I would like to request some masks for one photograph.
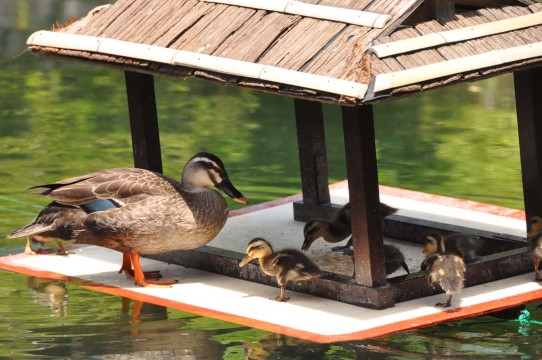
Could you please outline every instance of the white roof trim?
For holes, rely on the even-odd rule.
[[[83,51],[127,57],[174,65],[178,65],[219,72],[238,76],[258,79],[341,95],[348,96],[360,99],[364,97],[367,90],[367,85],[360,83],[280,68],[278,67],[186,51],[135,43],[112,39],[48,31],[39,31],[32,34],[27,41],[27,45],[40,46]]]
[[[535,13],[506,19],[462,28],[448,31],[437,32],[422,36],[395,41],[383,44],[376,45],[371,48],[377,55],[380,58],[409,52],[451,43],[473,39],[520,29],[542,24],[542,11]]]
[[[330,6],[311,4],[294,0],[201,0],[207,2],[231,5],[250,8],[284,13],[345,23],[376,28],[383,28],[386,23],[391,17],[390,15]]]
[[[512,48],[496,50],[476,55],[445,61],[391,73],[376,75],[374,91],[377,92],[437,78],[479,69],[498,66],[507,63],[537,57],[542,56],[542,42],[537,42]]]

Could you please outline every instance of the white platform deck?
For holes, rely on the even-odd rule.
[[[300,293],[286,292],[292,297],[288,303],[278,303],[267,299],[278,295],[277,288],[147,259],[141,260],[144,270],[160,270],[165,279],[176,278],[180,282],[169,289],[139,288],[118,272],[123,257],[119,252],[92,246],[72,246],[70,256],[44,255],[29,256],[18,254],[0,258],[0,268],[39,277],[60,278],[95,290],[178,309],[270,331],[318,342],[327,342],[363,339],[482,314],[542,299],[542,285],[535,281],[532,273],[467,288],[453,299],[453,308],[447,310],[434,307],[435,302],[444,300],[444,294],[398,303],[395,307],[383,310],[372,310]],[[404,214],[416,212],[419,217],[445,217],[462,225],[468,222],[476,222],[468,226],[486,227],[494,231],[498,227],[502,233],[525,236],[525,224],[521,212],[433,196],[427,198],[424,194],[400,191],[383,187],[380,200],[399,209]],[[247,242],[254,237],[261,236],[272,242],[275,248],[292,247],[300,248],[303,224],[292,220],[292,204],[287,201],[253,207],[255,211],[246,210],[231,218],[219,236],[208,245],[243,252]],[[325,256],[339,256],[344,263],[352,263],[348,256],[337,254],[329,255],[329,245],[320,240],[314,243],[309,255],[316,258],[324,268],[337,261]],[[410,245],[395,241],[396,245],[405,253],[411,271],[417,271],[423,257],[420,246]],[[332,186],[333,202],[342,203],[347,201],[346,186]],[[403,270],[398,270],[397,275],[404,274]],[[345,266],[344,271],[351,271]]]

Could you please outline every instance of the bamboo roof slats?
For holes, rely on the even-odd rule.
[[[267,51],[258,61],[266,64],[274,64],[275,66],[298,70],[332,39],[344,26],[344,24],[326,21],[321,21],[310,18],[304,18],[280,37]]]
[[[278,39],[278,38],[301,20],[299,16],[285,16],[275,13],[270,13],[263,11],[258,11],[254,16],[250,17],[238,30],[222,42],[213,55],[234,58],[245,61],[257,62],[265,53]]]
[[[359,104],[382,101],[411,92],[434,88],[459,81],[471,80],[542,63],[538,42],[542,37],[542,4],[524,0],[506,0],[506,7],[498,0],[483,0],[496,6],[469,11],[457,10],[454,16],[437,20],[423,20],[416,9],[423,4],[423,0],[243,0],[235,6],[211,0],[120,0],[92,11],[86,17],[57,29],[55,33],[71,35],[76,37],[55,36],[38,32],[29,38],[29,49],[42,55],[66,58],[128,70],[175,77],[199,76],[225,83],[321,101]],[[343,19],[324,20],[310,14],[294,15],[279,11],[254,9],[254,4],[292,8],[299,5],[309,9],[340,9],[350,14],[364,13],[385,15],[387,19],[381,28],[353,24]]]
[[[304,0],[305,2],[328,6],[347,8],[357,10],[363,10],[370,11],[366,8],[374,2],[370,0],[314,0],[308,1],[310,0]]]
[[[542,12],[535,13],[486,23],[467,27],[459,27],[454,30],[442,31],[436,32],[416,38],[412,38],[407,40],[401,40],[384,44],[373,46],[372,50],[376,52],[379,57],[383,57],[408,52],[425,48],[435,47],[446,44],[463,41],[524,28],[536,25],[542,24]],[[446,24],[452,25],[452,22]]]
[[[501,65],[509,62],[538,57],[542,57],[542,42],[519,46],[502,50],[496,50],[489,52],[471,56],[458,58],[428,65],[420,66],[397,72],[377,75],[374,88],[375,92],[410,84],[443,77],[446,76],[488,67]]]
[[[231,5],[262,10],[279,12],[307,17],[363,26],[382,28],[390,18],[389,15],[332,6],[315,4],[294,0],[276,0],[272,1],[266,0],[200,0],[208,2]]]
[[[211,54],[229,37],[231,33],[235,33],[244,23],[254,15],[255,11],[251,9],[234,9],[230,7],[222,9],[217,9],[206,16],[213,16],[213,22],[221,26],[204,26],[202,22],[196,24],[189,29],[182,35],[169,45],[169,47],[202,53]]]
[[[354,50],[354,46],[360,42],[366,32],[365,29],[357,33],[353,33],[351,29],[349,28],[337,35],[326,47],[326,51],[323,52],[309,63],[305,70],[310,73],[326,73],[333,77],[336,77],[352,81],[360,81],[367,84],[367,81],[363,81],[349,77],[347,73],[342,71],[345,68],[347,59]]]
[[[158,46],[169,47],[180,37],[199,22],[204,16],[211,12],[212,8],[200,5],[198,0],[189,0],[177,4],[178,8],[173,13],[169,21],[165,22],[161,27],[153,29],[152,34],[149,38],[149,41]]]
[[[46,31],[41,31],[34,34],[29,41],[36,45],[55,46],[60,41],[76,50],[81,50],[112,55],[125,56],[131,58],[136,58],[136,53],[139,59],[191,67],[238,76],[262,79],[268,81],[313,89],[362,99],[367,89],[367,85],[353,82],[276,67],[230,59],[181,50],[127,42],[121,40],[100,38]]]

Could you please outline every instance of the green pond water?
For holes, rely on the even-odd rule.
[[[69,282],[45,280],[0,270],[0,358],[78,358],[283,359],[383,359],[488,356],[495,358],[539,358],[542,354],[542,326],[515,323],[519,309],[495,316],[490,315],[369,340],[329,344],[318,344],[150,304],[144,304],[137,319],[130,314],[135,305],[131,300],[87,290]],[[29,187],[105,168],[133,166],[132,152],[123,72],[115,70],[35,57],[24,51],[26,39],[33,31],[50,28],[54,23],[63,23],[72,15],[82,17],[92,8],[106,2],[93,0],[1,0],[0,6],[0,255],[22,252],[25,239],[7,240],[4,236],[15,228],[29,222],[48,201],[25,191]],[[523,207],[516,119],[512,76],[501,77],[425,93],[374,107],[380,184],[463,198],[519,209]],[[233,183],[254,204],[301,192],[292,99],[219,85],[198,79],[174,80],[158,77],[155,81],[164,173],[178,179],[186,160],[198,151],[212,151],[224,160]],[[339,106],[325,105],[330,182],[346,178]],[[527,305],[533,319],[542,320],[538,302]],[[230,201],[231,208],[242,206]]]

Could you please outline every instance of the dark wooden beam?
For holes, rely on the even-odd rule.
[[[355,279],[359,284],[369,287],[382,286],[386,284],[386,277],[384,261],[382,226],[380,210],[379,190],[375,141],[373,110],[371,105],[359,107],[346,107],[342,108],[347,172],[351,211],[355,272]]]
[[[534,215],[542,216],[542,68],[539,67],[526,70],[514,72],[515,95],[518,126],[520,154],[521,160],[523,187],[525,209],[528,220]]]
[[[157,114],[153,76],[134,72],[126,71],[125,75],[132,140],[134,160],[135,167],[143,168],[162,173],[162,166]]]
[[[263,273],[257,261],[253,261],[243,267],[239,267],[239,263],[244,256],[244,254],[208,246],[204,246],[195,250],[175,251],[155,255],[145,256],[153,259],[219,274],[263,284],[278,287],[276,279]],[[324,277],[307,281],[289,282],[287,289],[294,291],[308,293],[313,295],[359,306],[377,309],[383,309],[395,305],[393,288],[389,286],[370,288],[353,283],[349,277],[329,273],[325,273]],[[289,296],[295,297],[294,293]]]
[[[317,102],[295,99],[294,103],[301,177],[303,201],[294,203],[294,219],[298,221],[305,221],[315,218],[327,218],[331,212],[336,211],[336,207],[331,206],[328,184],[328,172],[322,104]]]

